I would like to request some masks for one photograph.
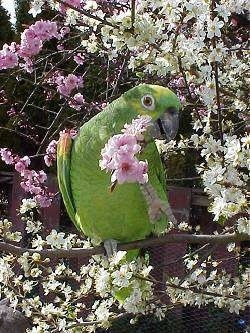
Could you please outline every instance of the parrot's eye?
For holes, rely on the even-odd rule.
[[[141,100],[142,106],[149,110],[154,110],[155,106],[155,103],[154,98],[150,95],[144,95]]]

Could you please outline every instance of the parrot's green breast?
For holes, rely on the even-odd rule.
[[[99,161],[101,157],[101,150],[111,136],[120,132],[126,122],[127,124],[138,115],[124,104],[121,98],[109,105],[109,106],[103,111],[81,127],[80,132],[73,144],[71,152],[71,156],[70,177],[72,196],[76,212],[75,219],[77,225],[87,237],[101,240],[114,239],[120,242],[127,242],[144,238],[153,231],[163,231],[167,223],[166,218],[162,217],[160,221],[156,221],[157,227],[149,219],[147,204],[138,183],[126,183],[121,185],[117,185],[113,191],[110,190],[110,173],[101,170],[99,166]],[[153,185],[159,196],[162,200],[166,200],[165,190],[161,180],[164,178],[160,157],[154,142],[148,144],[140,159],[148,160],[149,166],[149,182]]]

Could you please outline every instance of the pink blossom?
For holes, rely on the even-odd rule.
[[[26,188],[27,189],[26,191],[32,194],[36,195],[41,193],[42,192],[42,188],[40,186],[36,186],[31,182],[33,181],[27,181],[23,183],[25,184],[24,189]]]
[[[56,140],[52,140],[49,144],[47,148],[46,149],[46,155],[44,157],[45,164],[49,167],[51,166],[56,159],[57,146],[57,142]]]
[[[67,10],[69,7],[66,5],[68,4],[76,8],[81,8],[81,6],[82,0],[65,0],[64,3],[60,3],[59,6],[59,12],[63,14],[65,14]]]
[[[151,123],[152,119],[150,116],[146,115],[144,116],[140,116],[135,119],[132,120],[131,124],[126,124],[124,125],[124,129],[121,131],[124,133],[130,134],[135,136],[137,140],[143,140],[144,136],[143,138],[142,132],[143,134]]]
[[[41,207],[46,208],[44,207],[48,207],[50,206],[52,202],[52,198],[46,194],[39,194],[35,196],[35,199],[38,205]]]
[[[7,111],[7,115],[10,117],[12,117],[16,115],[17,113],[16,109],[13,107],[12,107]]]
[[[64,45],[62,44],[58,44],[57,46],[57,50],[62,51],[65,49]]]
[[[13,164],[14,162],[14,158],[11,152],[11,151],[6,148],[1,148],[0,151],[1,158],[3,161],[4,162],[9,165]]]
[[[238,23],[237,19],[233,17],[234,18],[231,18],[230,24],[235,27],[239,24]]]
[[[85,103],[85,100],[82,94],[80,93],[78,93],[74,95],[73,100],[72,98],[69,102],[69,106],[79,111],[84,103]]]
[[[0,70],[3,69],[12,68],[18,65],[19,57],[25,59],[25,63],[22,67],[30,72],[33,70],[30,62],[28,62],[28,58],[32,57],[38,54],[42,47],[44,42],[52,39],[53,38],[60,38],[56,22],[39,20],[41,21],[38,21],[27,29],[25,29],[21,36],[21,41],[20,45],[13,43],[9,45],[5,44],[0,52]]]
[[[75,58],[73,58],[75,62],[79,65],[82,65],[84,62],[84,58],[81,53],[77,53],[74,57]]]
[[[111,177],[111,182],[113,183],[117,180],[118,184],[122,184],[125,182],[138,182],[142,184],[147,182],[148,180],[148,174],[147,176],[148,167],[147,162],[141,161],[134,157],[134,158],[131,157],[126,155],[122,155],[124,156],[120,158],[118,167],[117,168],[114,172]]]
[[[65,26],[61,28],[60,31],[60,37],[64,37],[66,34],[70,33],[70,28],[67,26]]]
[[[57,24],[56,22],[46,21],[41,20],[39,21],[29,27],[29,31],[30,29],[34,34],[36,36],[40,39],[44,41],[47,40],[49,40],[54,37],[58,37]]]
[[[81,77],[77,77],[77,76],[73,74],[69,74],[69,75],[65,77],[61,75],[58,75],[55,81],[58,86],[57,87],[58,92],[62,95],[66,97],[68,97],[74,89],[75,89],[82,86],[83,85],[83,81]]]
[[[203,108],[199,109],[198,108],[198,112],[201,117],[205,117],[207,114],[207,110]]]
[[[21,42],[19,51],[19,55],[23,58],[28,58],[33,56],[39,53],[42,47],[43,43],[44,42],[49,40],[55,37],[55,38],[59,38],[59,35],[57,30],[57,26],[56,22],[46,21],[42,20],[38,21],[27,29],[25,29],[21,36]]]
[[[35,176],[39,183],[43,183],[47,180],[47,176],[45,172],[43,170],[39,170],[41,171],[36,172]]]
[[[80,8],[81,6],[82,0],[65,0],[63,5],[67,8],[66,4],[68,4],[76,8]]]
[[[24,157],[18,160],[17,161],[15,164],[15,170],[19,172],[20,173],[26,169],[29,165],[30,164],[30,160],[28,156],[24,156]]]
[[[18,57],[16,53],[13,45],[11,46],[4,44],[3,48],[0,52],[0,70],[3,69],[13,68],[14,67],[18,65]]]
[[[130,125],[126,123],[122,131],[124,133],[115,135],[109,139],[105,146],[101,151],[102,158],[99,163],[101,170],[112,171],[111,182],[114,183],[122,184],[125,182],[138,182],[142,184],[148,182],[148,165],[146,161],[140,161],[134,156],[141,152],[141,147],[138,142],[142,142],[144,138],[143,134],[151,123],[152,118],[149,116],[141,116],[132,121]]]
[[[180,77],[176,80],[175,79],[175,83],[176,87],[181,88],[185,87],[185,81],[183,77],[182,76]]]
[[[133,156],[140,151],[141,147],[137,143],[137,141],[134,135],[123,133],[125,134],[119,134],[112,137],[109,140],[103,149],[102,148],[101,154],[103,158],[100,162],[99,164],[102,170],[106,169],[109,171],[115,170],[118,166],[119,164],[119,160],[122,155],[129,156]]]
[[[179,92],[177,94],[179,99],[182,104],[184,104],[186,101],[186,97],[182,94]]]
[[[47,177],[46,173],[42,170],[37,171],[28,169],[31,162],[29,157],[25,156],[21,158],[17,155],[13,155],[9,149],[5,148],[0,149],[0,154],[3,161],[7,164],[15,164],[16,171],[20,173],[21,179],[20,185],[25,191],[34,195],[37,202],[41,207],[47,207],[51,204],[52,200],[52,194],[48,192],[48,188],[45,184]],[[55,153],[54,149],[55,148],[51,146],[49,151]]]
[[[27,73],[32,73],[34,70],[34,65],[33,61],[29,58],[25,58],[25,62],[22,64],[20,64],[20,67],[24,69]]]
[[[39,53],[42,47],[42,41],[38,38],[34,38],[27,40],[28,39],[23,39],[22,44],[21,42],[20,48],[18,53],[22,58],[26,58],[31,57]]]

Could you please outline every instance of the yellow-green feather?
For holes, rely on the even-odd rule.
[[[72,196],[71,189],[70,173],[71,157],[72,139],[68,133],[63,133],[60,138],[58,142],[57,149],[57,175],[59,187],[67,213],[72,221],[79,230],[81,230],[80,226],[79,226],[75,217],[76,212]]]

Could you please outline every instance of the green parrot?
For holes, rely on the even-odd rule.
[[[147,144],[140,155],[140,159],[147,160],[149,183],[162,202],[167,202],[164,171],[159,153],[153,139],[164,136],[168,140],[174,138],[178,130],[180,102],[175,94],[167,88],[156,85],[141,84],[129,90],[110,104],[106,108],[83,125],[74,141],[68,133],[63,134],[58,142],[57,157],[58,176],[59,186],[66,209],[71,219],[79,231],[88,237],[102,241],[107,244],[114,242],[123,243],[143,239],[153,233],[158,234],[164,231],[167,225],[167,216],[158,213],[155,219],[149,214],[150,208],[150,199],[145,196],[145,192],[138,183],[126,183],[117,185],[113,191],[110,190],[110,174],[100,169],[99,164],[102,149],[110,137],[121,132],[124,125],[140,115],[148,115],[152,117],[153,126],[149,128]],[[132,257],[138,252],[129,251]]]

